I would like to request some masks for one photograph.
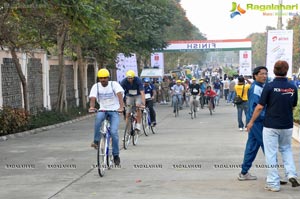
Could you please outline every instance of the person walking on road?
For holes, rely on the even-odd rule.
[[[265,86],[262,92],[261,97],[247,126],[248,133],[254,127],[254,123],[259,117],[262,110],[266,107],[266,112],[263,130],[263,140],[265,155],[266,166],[268,167],[266,186],[267,190],[276,192],[280,191],[280,178],[278,172],[278,163],[277,156],[278,150],[280,151],[287,177],[293,188],[294,187],[300,186],[297,180],[297,175],[293,157],[291,140],[292,142],[293,124],[293,109],[296,107],[298,99],[298,94],[297,87],[294,85],[289,83],[286,77],[289,67],[288,62],[279,60],[275,63],[273,71],[275,75],[275,79],[266,85]]]
[[[243,111],[245,115],[246,118],[248,107],[248,96],[247,94],[250,87],[250,84],[245,84],[245,79],[243,76],[239,76],[238,79],[238,83],[239,84],[235,85],[235,89],[236,95],[241,97],[243,101],[241,104],[237,104],[236,107],[237,107],[237,111],[238,127],[240,131],[243,131],[245,126],[246,126],[246,122],[244,125],[243,118]]]
[[[89,112],[96,112],[95,104],[96,100],[98,102],[100,111],[96,114],[94,129],[94,140],[90,146],[98,149],[100,141],[100,129],[104,120],[108,115],[110,119],[110,124],[112,139],[112,148],[113,146],[112,152],[114,159],[115,166],[120,164],[119,149],[119,136],[118,132],[119,124],[120,120],[118,112],[123,112],[124,107],[123,98],[123,93],[124,91],[118,82],[114,81],[108,81],[111,73],[106,69],[100,69],[97,74],[97,76],[100,82],[94,84],[90,92],[89,99],[90,97],[90,103]]]
[[[251,168],[252,164],[255,159],[260,147],[264,153],[264,150],[262,134],[263,126],[263,122],[265,114],[265,109],[263,109],[258,117],[254,123],[253,127],[248,133],[248,137],[247,141],[242,165],[242,169],[238,176],[238,180],[242,181],[247,180],[255,180],[258,178],[252,175],[248,172]],[[251,86],[248,92],[248,109],[246,117],[247,123],[251,119],[253,112],[258,103],[265,83],[267,79],[268,72],[267,68],[263,66],[258,66],[253,71],[253,77],[254,81]]]

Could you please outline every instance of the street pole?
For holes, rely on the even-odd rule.
[[[282,9],[278,10],[278,15],[277,28],[278,30],[282,30],[282,25],[283,27],[282,20]],[[279,0],[279,3],[277,4],[281,5],[282,4],[282,0]],[[281,6],[280,7],[281,9]]]

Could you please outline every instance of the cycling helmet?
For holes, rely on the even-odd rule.
[[[135,72],[132,70],[128,70],[126,73],[126,77],[131,77],[132,79],[135,75]]]
[[[176,83],[181,83],[181,80],[177,80]]]
[[[197,79],[193,77],[191,80],[194,81]]]
[[[98,79],[99,78],[103,78],[111,76],[110,75],[109,71],[107,69],[103,68],[104,69],[100,69],[97,74]]]
[[[148,77],[144,78],[144,82],[147,83],[151,82],[150,81],[150,78],[146,78]]]

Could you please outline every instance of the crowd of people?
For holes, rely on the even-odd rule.
[[[163,78],[161,84],[155,79],[145,78],[141,79],[131,70],[127,71],[126,76],[120,83],[113,81],[109,81],[110,75],[108,69],[100,69],[98,72],[98,81],[92,88],[90,94],[90,111],[96,111],[96,101],[100,106],[99,111],[96,116],[94,130],[94,139],[91,146],[95,148],[99,147],[100,135],[100,126],[108,114],[110,118],[114,161],[116,165],[120,165],[118,129],[120,119],[119,115],[126,107],[126,120],[128,120],[131,110],[134,106],[144,108],[145,106],[149,108],[151,121],[151,125],[156,126],[156,113],[154,107],[154,103],[167,104],[174,105],[175,100],[179,100],[179,106],[182,110],[184,105],[188,108],[195,98],[197,111],[203,108],[208,98],[212,99],[213,109],[220,104],[220,98],[224,98],[225,102],[229,104],[233,104],[237,110],[237,124],[239,131],[248,131],[248,137],[243,158],[242,169],[238,176],[238,180],[242,181],[249,180],[255,180],[258,178],[249,172],[259,150],[261,148],[265,156],[265,160],[268,170],[265,189],[276,192],[280,190],[280,185],[285,184],[289,181],[293,187],[300,186],[298,182],[291,145],[293,124],[293,108],[296,107],[298,99],[297,88],[294,84],[290,83],[286,77],[289,67],[287,61],[276,61],[274,68],[275,79],[268,83],[268,69],[263,66],[256,67],[253,71],[252,80],[244,76],[240,76],[234,80],[232,77],[221,79],[217,78],[212,82],[207,81],[207,79],[199,79],[193,78],[184,80]],[[277,156],[278,150],[281,153],[286,175],[282,178],[279,177],[277,169],[278,161]],[[141,131],[141,109],[137,109],[137,123],[135,127],[137,131]],[[239,103],[234,99],[237,97],[241,99]],[[175,112],[175,105],[172,110]],[[243,120],[243,112],[245,116]]]

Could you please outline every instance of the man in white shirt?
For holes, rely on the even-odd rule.
[[[89,99],[90,97],[90,105],[89,112],[93,112],[96,111],[95,105],[96,99],[99,105],[99,111],[96,116],[94,130],[94,140],[91,146],[97,149],[99,145],[101,137],[100,136],[100,129],[103,122],[107,116],[109,116],[110,124],[110,130],[112,138],[112,153],[114,157],[114,161],[115,165],[120,165],[119,150],[119,140],[118,129],[120,120],[119,116],[119,112],[122,112],[124,108],[123,97],[124,90],[123,89],[118,82],[114,81],[109,81],[110,72],[106,69],[99,69],[97,76],[100,82],[94,84],[90,92]]]

